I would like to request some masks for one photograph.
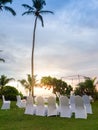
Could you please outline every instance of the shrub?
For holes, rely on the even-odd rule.
[[[15,101],[16,99],[16,95],[19,95],[19,91],[14,87],[10,86],[5,86],[2,91],[2,95],[5,95],[6,100],[11,100]]]

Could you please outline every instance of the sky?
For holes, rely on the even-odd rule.
[[[46,0],[46,5],[42,10],[49,10],[54,12],[54,15],[48,14],[43,15],[44,23],[44,29],[41,25],[40,21],[38,21],[36,33],[35,52],[35,57],[34,61],[35,63],[34,68],[34,72],[37,77],[40,78],[44,76],[49,76],[60,78],[69,76],[74,75],[81,75],[91,77],[98,77],[98,0]],[[16,11],[17,15],[13,16],[8,12],[4,10],[0,13],[0,50],[4,50],[0,53],[0,57],[5,59],[5,63],[0,63],[0,75],[4,74],[9,77],[13,77],[18,80],[19,79],[24,79],[27,75],[31,73],[31,57],[32,43],[33,33],[34,15],[28,15],[22,16],[22,13],[26,11],[21,5],[23,4],[27,4],[31,5],[33,1],[29,0],[13,0],[13,4],[6,4],[11,7]]]

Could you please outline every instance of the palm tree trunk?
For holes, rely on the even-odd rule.
[[[37,18],[36,16],[35,20],[33,32],[33,37],[32,50],[31,63],[31,69],[32,83],[32,88],[31,93],[32,91],[32,96],[34,96],[34,55],[35,41],[35,34],[37,22]]]

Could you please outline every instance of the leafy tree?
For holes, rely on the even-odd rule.
[[[41,82],[41,86],[44,86],[42,85],[46,86],[46,88],[50,89],[53,85],[53,78],[49,76],[47,77],[42,77]]]
[[[90,95],[93,97],[95,92],[96,92],[96,88],[94,87],[96,87],[95,82],[96,78],[92,79],[90,78],[86,78],[84,82],[81,82],[79,83],[77,88],[75,89],[74,94],[78,95],[82,95],[81,96],[85,94]]]
[[[62,79],[59,79],[53,78],[49,76],[47,77],[42,77],[41,82],[42,85],[46,86],[46,88],[50,88],[48,89],[53,88],[53,93],[58,97],[60,95],[70,95],[70,92],[73,90],[71,86],[69,84],[68,86],[66,82],[61,80]]]
[[[32,79],[32,77],[30,76],[30,74],[27,75],[27,80],[26,79],[18,80],[24,87],[29,90],[29,93],[33,92],[31,90],[32,90],[32,82],[35,87],[37,84],[36,76],[33,77],[33,79]],[[32,81],[33,80],[33,81]]]
[[[26,9],[28,10],[21,15],[25,15],[25,14],[29,15],[33,14],[35,17],[34,25],[33,34],[32,50],[31,63],[31,74],[33,80],[34,74],[34,55],[35,41],[35,35],[37,23],[38,18],[41,22],[43,28],[44,27],[44,23],[42,15],[48,13],[54,14],[53,13],[52,11],[42,10],[43,8],[46,4],[45,0],[32,0],[32,6],[26,4],[22,4],[22,6]],[[34,85],[32,82],[31,86],[32,84],[32,94],[34,97]]]
[[[3,75],[1,75],[0,80],[0,88],[1,94],[3,89],[10,81],[14,80],[14,78],[7,78],[7,76]]]
[[[8,100],[12,100],[15,101],[16,100],[16,96],[20,94],[18,90],[14,87],[10,86],[5,86],[2,91],[2,94],[6,96],[4,97]]]
[[[0,0],[0,11],[1,11],[5,10],[10,12],[11,14],[15,16],[16,14],[16,12],[10,7],[5,5],[8,3],[10,3],[11,5],[12,1],[13,0]]]

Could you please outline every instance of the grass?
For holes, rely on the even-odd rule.
[[[74,116],[72,118],[68,119],[69,118],[53,117],[43,117],[37,116],[25,115],[24,113],[24,109],[19,109],[21,108],[16,107],[16,102],[11,102],[11,109],[9,110],[1,110],[0,108],[0,130],[98,130],[98,101],[97,101],[92,104],[93,114],[89,114],[87,119],[75,119]],[[0,100],[0,106],[1,108],[2,103]]]

